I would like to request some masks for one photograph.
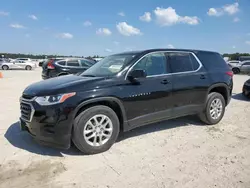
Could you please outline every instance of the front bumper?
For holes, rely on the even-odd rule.
[[[71,132],[73,121],[73,113],[74,109],[68,104],[64,104],[48,106],[41,106],[33,100],[25,101],[21,100],[21,108],[20,126],[21,130],[26,131],[40,144],[54,147],[64,149],[70,148],[71,142]],[[22,110],[26,110],[25,112],[29,113],[27,108],[27,104],[31,105],[30,115],[26,115]],[[23,102],[26,104],[25,108],[22,107]]]

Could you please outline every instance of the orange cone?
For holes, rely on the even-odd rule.
[[[0,78],[3,78],[3,75],[0,71]]]

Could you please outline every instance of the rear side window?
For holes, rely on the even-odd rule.
[[[66,65],[66,61],[60,61],[56,63],[60,65],[62,66],[65,66]]]
[[[67,62],[67,66],[75,67],[79,67],[80,66],[78,60],[71,60]]]
[[[200,65],[199,64],[196,59],[191,53],[176,52],[167,53],[167,54],[170,60],[170,65],[172,73],[176,73],[185,72],[193,71],[198,69]]]
[[[222,69],[228,69],[228,66],[226,62],[223,58],[219,53],[211,52],[197,52],[197,55],[199,59],[207,70]]]
[[[246,62],[242,65],[250,65],[250,62]]]

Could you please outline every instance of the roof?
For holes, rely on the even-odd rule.
[[[153,52],[162,51],[176,51],[174,52],[183,51],[191,52],[195,53],[200,52],[215,53],[218,53],[216,52],[203,50],[187,49],[180,49],[164,48],[161,48],[157,49],[150,49],[138,51],[130,51],[124,52],[117,54],[114,55],[119,55],[134,54],[145,54]]]

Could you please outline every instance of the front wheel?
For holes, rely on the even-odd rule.
[[[72,139],[76,147],[81,151],[86,154],[95,154],[103,152],[108,150],[115,142],[118,136],[120,129],[120,125],[119,120],[115,112],[110,108],[106,106],[98,105],[99,106],[94,106],[87,109],[79,114],[74,120],[73,135]]]
[[[219,93],[215,92],[213,92],[209,94],[207,98],[206,105],[203,111],[199,114],[199,118],[205,123],[209,125],[213,125],[219,123],[223,117],[224,116],[225,108],[225,100],[223,96]]]

